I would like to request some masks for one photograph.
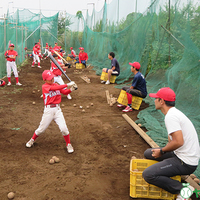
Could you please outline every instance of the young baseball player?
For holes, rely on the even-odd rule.
[[[130,66],[131,64],[131,72],[135,75],[133,79],[131,87],[127,86],[122,87],[122,90],[126,91],[128,102],[128,104],[125,109],[121,111],[125,112],[129,112],[132,111],[132,96],[137,96],[143,98],[145,98],[147,95],[146,81],[143,74],[139,71],[140,67],[141,67],[139,62],[135,62],[133,63],[129,63]],[[121,108],[125,107],[124,105],[120,104],[116,105],[120,108]]]
[[[48,57],[48,53],[49,47],[48,43],[46,43],[44,55],[43,53],[44,60],[45,59]],[[46,57],[44,57],[44,56],[45,56]]]
[[[102,72],[108,73],[108,80],[106,81],[101,81],[101,83],[110,84],[110,79],[112,74],[113,75],[119,76],[120,72],[120,67],[118,62],[116,58],[115,59],[115,54],[114,52],[110,52],[108,55],[108,57],[111,61],[111,69],[105,68],[102,69]]]
[[[44,104],[44,112],[39,126],[35,131],[31,139],[26,143],[26,147],[30,148],[31,147],[32,147],[37,137],[45,131],[48,127],[52,120],[54,120],[57,124],[65,140],[68,153],[72,153],[75,151],[74,150],[70,142],[70,137],[68,129],[62,112],[60,107],[61,99],[61,93],[65,95],[69,94],[70,93],[74,90],[75,90],[77,86],[76,86],[75,82],[71,81],[70,83],[62,85],[58,85],[57,83],[54,83],[54,79],[55,75],[49,70],[45,70],[42,74],[42,77],[45,82],[42,87],[43,96]],[[69,86],[70,87],[72,88],[69,89],[64,89]]]
[[[15,60],[18,55],[17,51],[14,50],[14,44],[10,44],[9,46],[9,50],[6,51],[5,54],[4,54],[7,61],[6,65],[7,67],[7,72],[8,84],[6,85],[10,86],[11,84],[11,71],[12,69],[16,80],[16,85],[20,86],[23,85],[19,82],[18,75],[17,67],[15,61]]]
[[[68,54],[69,57],[73,59],[75,59],[76,55],[75,49],[74,51],[72,46],[71,48],[70,46],[71,54]]]
[[[61,76],[62,76],[62,73],[58,68],[52,61],[51,64],[51,70],[55,76],[54,79],[55,84],[56,82],[60,85],[64,85],[65,84]],[[58,59],[58,55],[54,54],[53,55],[53,56],[60,66],[64,69],[68,68],[69,67],[65,67],[65,65],[61,63]],[[69,93],[67,96],[68,99],[72,99],[71,95]]]
[[[79,57],[79,61],[74,62],[77,63],[81,63],[85,65],[86,68],[86,63],[88,60],[88,55],[85,51],[84,53],[84,48],[82,47],[78,48],[80,49]]]
[[[40,46],[36,43],[34,47],[33,48],[33,60],[31,68],[32,66],[33,68],[37,60],[38,64],[38,68],[41,68],[40,64],[40,60],[39,56],[40,52]]]

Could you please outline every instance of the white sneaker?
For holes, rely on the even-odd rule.
[[[110,84],[110,81],[108,79],[105,84]]]
[[[19,82],[17,83],[15,84],[19,86],[23,85]]]
[[[32,68],[36,66],[32,65],[31,65]]]
[[[8,82],[7,86],[11,86],[11,82]]]
[[[71,95],[69,93],[67,96],[68,99],[72,99]]]
[[[26,147],[30,148],[31,147],[32,147],[35,141],[31,138],[26,144]]]
[[[104,84],[107,82],[102,80],[101,83]]]
[[[38,68],[43,68],[40,66],[38,66]]]
[[[66,148],[67,148],[68,153],[73,153],[74,151],[74,150],[71,144],[69,143]]]

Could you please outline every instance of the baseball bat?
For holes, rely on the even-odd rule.
[[[62,68],[52,55],[51,52],[48,51],[49,57],[52,61],[64,75],[69,81],[70,82],[72,81],[70,79]]]
[[[10,40],[9,42],[7,52],[8,53],[11,42]]]
[[[68,62],[56,51],[53,52],[60,57],[64,62],[68,64]]]

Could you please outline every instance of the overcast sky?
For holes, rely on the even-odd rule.
[[[18,9],[16,8],[23,9],[25,8],[30,10],[35,13],[39,13],[40,8],[42,10],[42,14],[48,17],[55,14],[59,11],[66,11],[67,13],[75,15],[77,11],[81,10],[83,13],[87,11],[85,10],[88,9],[88,12],[92,12],[94,6],[97,11],[101,10],[104,4],[105,0],[54,0],[0,0],[0,17],[3,17],[4,15],[7,11],[9,8],[9,12],[14,12]],[[111,2],[113,0],[107,0],[107,3]],[[90,4],[93,3],[95,4]]]

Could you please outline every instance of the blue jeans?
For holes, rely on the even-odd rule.
[[[87,61],[83,60],[80,62],[85,65],[86,67],[86,62]],[[76,63],[74,64],[79,63],[79,60],[75,62]]]
[[[188,175],[192,173],[196,170],[197,166],[193,166],[186,164],[181,160],[172,152],[167,152],[160,157],[156,159],[152,156],[152,148],[148,149],[143,153],[146,159],[161,161],[157,163],[150,166],[143,171],[143,177],[145,181],[149,183],[159,187],[173,194],[179,194],[181,189],[183,188],[182,183],[176,180],[169,178],[178,175]]]

